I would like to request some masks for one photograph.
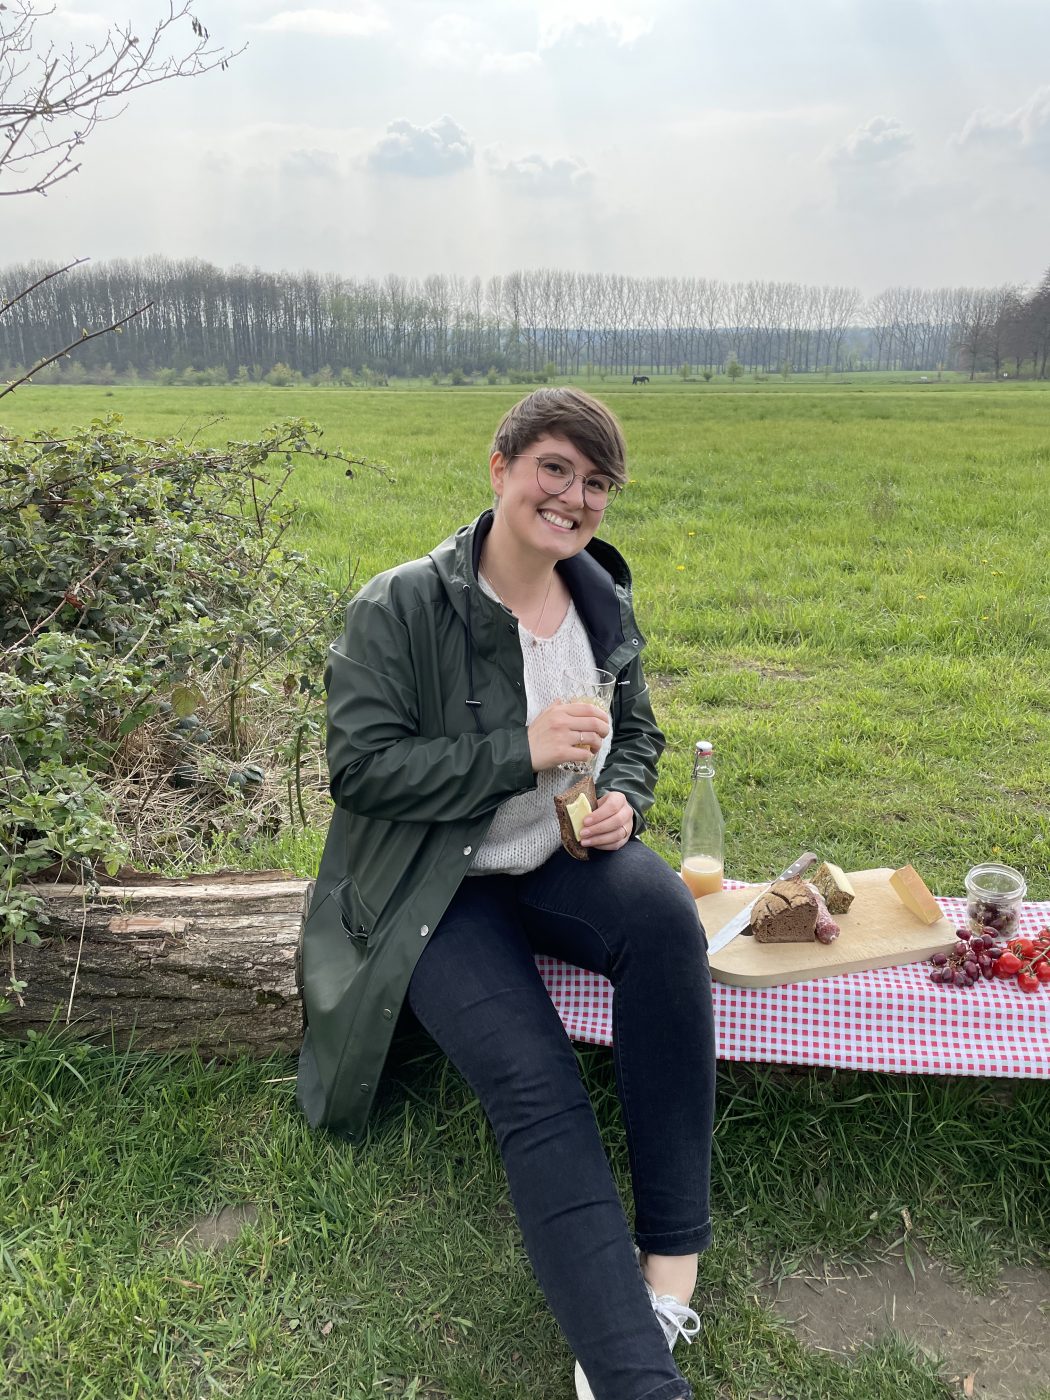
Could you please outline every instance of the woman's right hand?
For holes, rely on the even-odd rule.
[[[609,716],[600,707],[584,702],[568,702],[558,701],[543,710],[527,729],[533,771],[538,772],[554,768],[563,763],[588,761],[596,754],[610,728]]]

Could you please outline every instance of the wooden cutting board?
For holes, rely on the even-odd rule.
[[[849,876],[857,895],[848,914],[834,916],[842,929],[839,938],[828,946],[814,940],[806,943],[758,944],[752,935],[740,934],[710,959],[713,979],[726,984],[745,987],[773,986],[922,960],[939,951],[948,952],[956,943],[955,924],[944,918],[934,925],[925,925],[904,905],[888,882],[893,871],[889,868],[850,872]],[[697,899],[699,915],[710,938],[759,891],[754,886],[749,890],[726,890]]]

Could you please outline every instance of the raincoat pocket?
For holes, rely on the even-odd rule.
[[[333,889],[332,896],[339,909],[340,921],[344,931],[351,942],[360,947],[367,945],[375,924],[375,916],[363,900],[355,881],[350,877],[343,881]]]

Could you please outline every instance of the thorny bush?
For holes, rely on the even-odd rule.
[[[212,449],[173,439],[146,440],[128,434],[115,414],[69,436],[0,436],[0,944],[7,955],[6,997],[19,995],[14,945],[39,939],[47,908],[26,884],[46,869],[90,882],[101,867],[113,875],[126,860],[146,868],[207,860],[209,849],[236,847],[296,819],[307,822],[311,795],[323,787],[321,678],[326,646],[346,594],[334,593],[285,541],[295,510],[285,496],[296,453],[324,459],[343,477],[359,462],[320,448],[320,429],[300,419],[277,424],[258,440]]]

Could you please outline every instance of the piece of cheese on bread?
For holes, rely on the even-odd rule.
[[[575,838],[579,840],[583,823],[586,817],[593,809],[586,793],[581,792],[575,799],[567,804],[565,810],[570,821]]]

